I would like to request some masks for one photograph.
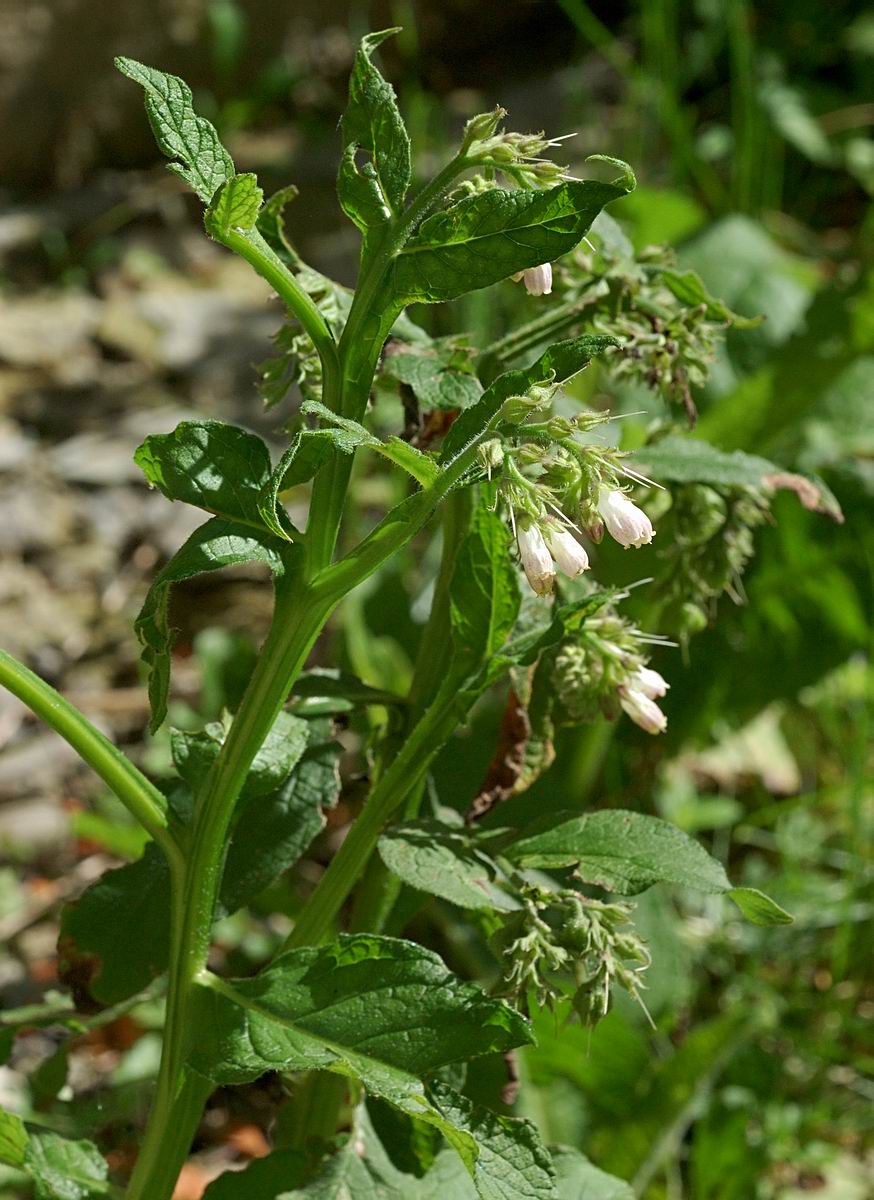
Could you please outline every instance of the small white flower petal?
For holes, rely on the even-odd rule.
[[[517,528],[517,540],[522,566],[529,584],[538,595],[546,595],[552,593],[555,577],[555,566],[540,529],[535,523],[523,519],[519,521]]]
[[[636,724],[645,731],[651,734],[656,734],[664,732],[667,726],[667,718],[661,709],[651,698],[635,688],[624,685],[619,687],[618,692],[621,707]]]
[[[523,272],[523,276],[527,293],[533,296],[551,295],[553,279],[551,263],[545,263],[538,266],[527,269]]]
[[[611,536],[626,548],[632,546],[636,548],[651,542],[655,532],[649,517],[639,508],[619,489],[610,490],[602,489],[599,499],[598,509]]]
[[[631,683],[633,688],[653,700],[664,697],[670,686],[660,673],[648,667],[641,667],[633,674]]]
[[[574,537],[570,531],[562,527],[552,526],[547,530],[546,541],[550,553],[559,569],[565,574],[573,578],[583,573],[589,566],[589,560],[585,549]]]

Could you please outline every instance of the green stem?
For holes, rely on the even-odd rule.
[[[165,798],[113,744],[85,718],[83,714],[48,684],[9,654],[0,649],[0,683],[21,700],[39,717],[62,737],[96,773],[161,847],[169,861],[180,860],[180,850],[169,828]]]

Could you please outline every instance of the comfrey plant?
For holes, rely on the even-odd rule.
[[[771,490],[788,485],[822,507],[821,492],[758,459],[721,453],[674,430],[670,416],[651,425],[648,444],[630,458],[598,437],[605,414],[582,408],[561,391],[598,357],[619,378],[630,371],[688,412],[687,381],[703,378],[706,351],[733,316],[664,257],[637,260],[604,209],[635,186],[631,170],[612,159],[616,181],[576,180],[546,156],[555,141],[505,131],[500,108],[469,121],[457,154],[410,198],[411,146],[393,93],[371,59],[389,31],[365,37],[356,56],[342,129],[339,203],[361,233],[360,273],[353,293],[306,266],[289,242],[282,219],[292,188],[265,202],[254,175],[237,173],[213,126],[195,113],[182,80],[122,58],[118,69],[144,89],[148,118],[171,169],[204,201],[206,232],[268,280],[289,316],[261,380],[267,403],[278,403],[296,381],[305,395],[278,463],[255,434],[208,419],[145,440],[135,456],[147,479],[170,499],[202,508],[209,516],[157,575],[135,624],[148,677],[153,730],[165,722],[171,666],[170,596],[175,583],[240,562],[263,563],[275,581],[274,618],[237,711],[198,732],[171,731],[174,776],[157,787],[62,697],[11,657],[0,657],[0,679],[76,749],[152,838],[141,860],[110,872],[64,910],[58,952],[78,1013],[31,1007],[20,1023],[59,1026],[70,1038],[149,997],[165,996],[162,1056],[150,1114],[130,1180],[114,1179],[99,1149],[3,1114],[0,1159],[32,1175],[39,1197],[126,1195],[131,1200],[170,1198],[211,1093],[275,1073],[273,1151],[264,1159],[211,1185],[208,1196],[619,1196],[623,1188],[566,1149],[554,1160],[531,1123],[482,1108],[465,1094],[465,1063],[532,1043],[531,1006],[566,1002],[588,1024],[605,1014],[617,987],[640,999],[649,952],[634,930],[629,897],[661,881],[731,896],[748,919],[768,924],[789,918],[761,892],[731,886],[721,865],[678,829],[649,815],[612,809],[554,814],[520,830],[483,818],[549,766],[556,727],[625,714],[650,734],[664,730],[667,681],[647,657],[666,640],[622,616],[623,592],[610,587],[598,542],[610,538],[643,558],[666,619],[689,606],[702,616],[741,571]],[[304,671],[316,638],[345,597],[412,543],[425,570],[427,541],[439,531],[440,550],[419,650],[405,696],[340,670]],[[297,910],[287,939],[252,977],[225,978],[210,953],[214,921],[247,905],[307,854],[340,790],[334,716],[362,707],[371,712],[366,787],[347,797],[345,836]],[[427,787],[429,766],[484,693],[510,678],[499,746],[466,815],[435,804]],[[543,311],[479,353],[461,337],[432,339],[404,313],[409,304],[439,303],[520,277]],[[491,969],[479,983],[457,977],[433,950],[395,936],[430,895],[464,911]],[[353,515],[352,460],[373,454],[403,498],[379,519],[368,508]],[[404,422],[388,435],[368,406],[389,395]],[[306,526],[293,523],[282,498],[303,486],[310,488]],[[357,543],[349,529],[372,523]]]

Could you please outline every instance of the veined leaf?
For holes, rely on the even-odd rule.
[[[368,705],[391,706],[403,706],[406,702],[405,698],[397,694],[370,686],[355,675],[332,668],[314,668],[298,677],[293,689],[293,694],[297,699],[292,707],[308,716],[318,712],[346,712]]]
[[[430,895],[436,895],[462,908],[510,911],[520,907],[513,896],[501,888],[502,874],[496,863],[477,847],[473,838],[463,826],[453,827],[431,819],[391,826],[382,836],[378,845],[380,856],[387,867],[408,886]]]
[[[443,444],[441,458],[444,464],[452,460],[487,429],[509,397],[524,394],[530,387],[554,382],[560,384],[566,382],[585,368],[594,356],[617,344],[616,339],[608,335],[583,335],[553,344],[531,366],[503,373],[494,380],[475,404],[463,412],[454,422]]]
[[[219,187],[235,175],[234,163],[221,143],[216,130],[206,119],[197,115],[193,107],[191,90],[183,80],[124,57],[116,57],[115,62],[117,69],[144,88],[146,111],[157,143],[163,153],[174,160],[168,165],[169,169],[186,181],[204,203],[210,203]]]
[[[465,369],[472,361],[471,354],[453,338],[436,339],[432,344],[397,348],[397,343],[389,343],[394,352],[387,352],[381,367],[381,374],[411,387],[421,411],[466,409],[476,402],[482,392],[482,385],[472,370]]]
[[[699,275],[693,270],[682,271],[670,268],[659,270],[659,277],[665,285],[680,302],[690,307],[703,306],[709,319],[715,321],[721,321],[740,329],[752,328],[762,323],[763,317],[745,317],[733,312],[721,301],[712,297],[707,291]]]
[[[511,536],[505,521],[485,503],[481,503],[474,516],[470,532],[458,552],[450,590],[450,609],[453,643],[456,654],[464,656],[466,669],[489,658],[502,646],[513,627],[519,610],[520,596],[516,569],[511,556]]]
[[[358,422],[335,413],[317,401],[310,400],[301,405],[301,412],[313,415],[328,423],[328,427],[318,431],[331,439],[334,445],[344,453],[351,453],[362,446],[379,453],[407,471],[423,485],[431,483],[439,472],[435,462],[416,448],[396,437],[392,437],[384,443]]]
[[[161,725],[166,715],[170,675],[172,636],[168,614],[170,588],[175,584],[201,574],[244,562],[260,562],[268,566],[276,578],[282,577],[288,563],[280,546],[266,530],[262,534],[217,516],[194,532],[153,581],[134,626],[137,636],[144,648],[141,656],[149,672],[149,695],[152,712],[150,727],[153,732]]]
[[[633,895],[658,882],[669,882],[707,892],[725,892],[731,887],[722,865],[708,854],[699,843],[668,822],[648,815],[622,810],[608,810],[573,816],[557,824],[551,817],[551,827],[539,832],[524,832],[503,852],[512,860],[529,867],[555,868],[575,866],[582,879],[619,895]]]
[[[555,1171],[558,1200],[635,1200],[635,1192],[627,1182],[597,1168],[577,1150],[567,1147],[555,1147],[551,1149],[553,1167]]]
[[[107,872],[76,900],[63,908],[59,941],[61,971],[81,1007],[115,1004],[138,992],[167,968],[169,948],[169,875],[165,856],[152,844],[138,861]],[[325,825],[325,811],[335,804],[339,791],[337,763],[340,747],[332,738],[330,719],[309,720],[309,740],[303,755],[285,782],[270,795],[248,792],[232,835],[220,891],[220,913],[228,914],[245,905],[298,860]],[[184,825],[190,818],[190,795],[177,792],[170,800],[177,820]]]
[[[626,188],[594,181],[565,182],[544,191],[495,188],[469,196],[425,220],[394,261],[390,287],[402,303],[446,301],[500,281],[517,272],[553,260],[573,249],[586,233],[604,205],[626,194]]]
[[[701,483],[727,487],[754,487],[769,493],[783,488],[794,491],[805,508],[822,513],[841,523],[844,517],[836,499],[823,483],[788,471],[766,459],[740,451],[727,452],[699,439],[672,435],[638,451],[632,460],[634,468],[658,481],[681,483]]]
[[[246,1082],[270,1070],[330,1070],[359,1078],[367,1089],[415,1116],[428,1119],[429,1107],[421,1077],[449,1063],[529,1042],[528,1024],[507,1004],[487,997],[475,987],[454,977],[436,954],[412,943],[368,934],[342,935],[329,945],[293,950],[282,954],[255,977],[226,983],[216,979],[202,991],[204,1034],[191,1051],[191,1066],[215,1082]]]
[[[35,1200],[85,1200],[89,1197],[108,1195],[110,1190],[108,1182],[108,1164],[93,1143],[84,1140],[70,1141],[51,1132],[39,1132],[28,1135],[21,1166],[33,1179]]]
[[[250,173],[236,174],[224,183],[216,194],[205,215],[205,222],[208,232],[219,239],[234,230],[249,231],[255,227],[263,199],[263,191],[258,185],[256,176]]]
[[[310,732],[307,722],[286,712],[281,711],[254,758],[241,793],[250,796],[263,796],[275,791],[287,778],[300,759],[306,747]],[[196,790],[210,770],[225,739],[226,728],[220,723],[210,723],[202,731],[194,733],[178,730],[171,730],[171,744],[174,763],[179,773],[192,789]]]
[[[729,890],[728,894],[740,910],[744,917],[753,924],[767,926],[787,924],[793,923],[794,918],[772,899],[758,889],[747,887],[734,887]]]
[[[392,88],[370,60],[374,49],[399,30],[388,29],[365,36],[359,45],[350,79],[348,104],[342,120],[343,152],[338,189],[341,204],[348,216],[365,232],[389,220],[401,210],[411,176],[410,142]],[[363,151],[365,162],[356,161]]]
[[[22,1120],[16,1115],[0,1109],[0,1163],[18,1168],[23,1166],[28,1139],[28,1135]]]
[[[148,436],[136,451],[133,458],[152,486],[157,486],[168,499],[183,501],[214,515],[264,531],[265,522],[261,507],[262,493],[271,476],[272,470],[269,451],[261,438],[238,427],[213,420],[181,422],[171,433]],[[283,510],[274,514],[275,523],[286,540],[294,527]]]

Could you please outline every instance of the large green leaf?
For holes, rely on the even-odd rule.
[[[114,64],[121,72],[144,88],[146,110],[156,140],[163,153],[175,161],[168,164],[169,169],[186,181],[202,200],[208,204],[220,186],[235,175],[233,162],[221,143],[215,128],[206,120],[196,114],[193,108],[191,90],[182,79],[149,67],[127,58],[117,57]]]
[[[34,1186],[34,1200],[85,1200],[89,1197],[107,1195],[110,1191],[108,1180],[108,1165],[96,1147],[89,1141],[70,1141],[51,1132],[37,1132],[29,1136],[24,1152],[23,1169],[31,1176]]]
[[[558,1200],[635,1200],[635,1192],[628,1183],[597,1168],[577,1150],[567,1147],[551,1148],[553,1166],[555,1170]]]
[[[168,499],[182,501],[239,524],[248,525],[263,533],[266,524],[261,510],[262,492],[271,476],[272,468],[268,449],[259,437],[240,428],[218,421],[183,421],[169,434],[149,435],[136,451],[134,459],[152,486],[157,486]],[[285,538],[293,527],[283,511],[280,518],[283,522],[282,534]]]
[[[60,970],[82,1007],[116,1004],[139,991],[167,968],[169,949],[169,872],[162,851],[150,844],[140,860],[108,872],[63,910],[59,940]],[[332,740],[330,720],[322,719],[306,722],[310,729],[308,746],[287,780],[270,795],[249,788],[231,839],[220,892],[220,913],[230,913],[245,905],[298,860],[325,825],[324,811],[334,805],[339,791],[337,760],[340,747]],[[177,820],[184,824],[189,820],[190,796],[178,793],[170,799]]]
[[[726,452],[700,439],[673,435],[638,451],[632,460],[634,468],[658,482],[671,483],[702,483],[725,487],[754,487],[769,493],[783,488],[794,491],[805,508],[823,513],[840,522],[844,520],[839,504],[828,488],[820,481],[790,472],[764,458],[738,450]]]
[[[454,653],[464,657],[466,666],[487,660],[502,646],[512,629],[519,611],[520,597],[516,568],[511,557],[511,537],[506,521],[485,503],[481,503],[474,516],[470,531],[459,549],[450,587],[450,613]]]
[[[254,758],[241,793],[245,795],[262,796],[275,791],[287,778],[300,759],[306,747],[310,732],[307,722],[281,711]],[[171,734],[171,744],[174,763],[181,777],[195,790],[200,786],[218,755],[225,738],[226,728],[220,723],[210,723],[202,731],[194,733],[174,729]]]
[[[374,49],[398,29],[388,29],[365,36],[359,45],[350,79],[348,104],[342,120],[343,152],[338,187],[341,204],[348,216],[365,232],[386,222],[401,211],[411,176],[410,142],[391,87],[373,64],[371,57]]]
[[[482,386],[471,368],[471,353],[454,338],[435,339],[429,344],[398,347],[396,343],[390,343],[391,354],[387,352],[381,367],[381,374],[406,385],[412,390],[421,411],[464,409],[470,407],[482,394]]]
[[[608,335],[583,335],[553,344],[531,366],[503,373],[494,380],[476,403],[462,413],[454,422],[443,444],[441,459],[444,463],[451,461],[488,428],[508,398],[523,394],[533,386],[566,382],[585,368],[594,356],[617,344],[616,339]]]
[[[202,989],[203,1030],[191,1052],[191,1066],[215,1082],[246,1082],[270,1070],[330,1070],[359,1078],[368,1090],[416,1116],[428,1117],[429,1108],[421,1078],[442,1066],[531,1041],[528,1023],[505,1003],[488,998],[474,986],[454,977],[436,954],[412,943],[368,934],[342,935],[329,945],[292,950],[281,955],[254,978],[225,982],[217,979]]]
[[[512,860],[529,867],[556,868],[575,866],[583,880],[620,895],[632,895],[662,881],[715,893],[728,891],[731,885],[721,864],[707,853],[700,844],[671,824],[656,817],[624,810],[608,810],[572,816],[565,820],[550,817],[550,827],[540,832],[525,832],[503,851]]]
[[[397,257],[392,267],[391,289],[402,303],[446,301],[498,282],[519,271],[551,261],[575,248],[605,205],[627,193],[624,187],[589,180],[563,183],[544,191],[492,189],[474,194],[427,218]]]
[[[262,533],[217,516],[195,531],[165,566],[153,581],[134,626],[138,638],[143,646],[142,658],[148,669],[150,702],[152,713],[150,728],[154,731],[161,725],[166,715],[170,676],[172,635],[169,619],[169,593],[174,584],[198,575],[245,562],[259,562],[267,565],[276,578],[283,574],[287,564],[281,545],[265,529]]]
[[[497,864],[475,846],[474,837],[462,826],[453,827],[431,819],[391,826],[381,837],[378,848],[385,865],[407,885],[429,895],[438,896],[464,908],[508,911],[518,907],[518,902],[501,887],[502,877]]]

